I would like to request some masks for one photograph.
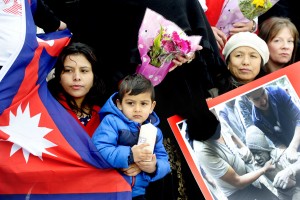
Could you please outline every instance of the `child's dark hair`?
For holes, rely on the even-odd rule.
[[[127,75],[121,82],[119,86],[119,99],[121,102],[125,94],[133,95],[137,95],[142,93],[149,92],[151,93],[151,100],[154,101],[155,99],[155,94],[154,87],[150,80],[145,77],[141,74],[135,73],[136,74]]]
[[[91,108],[95,105],[101,105],[105,101],[104,96],[105,89],[103,81],[97,75],[98,61],[95,55],[93,48],[83,43],[77,42],[73,42],[64,48],[60,54],[56,63],[55,66],[54,78],[48,82],[48,87],[53,96],[57,99],[60,99],[59,94],[63,94],[65,97],[67,102],[71,109],[81,113],[84,113],[83,107],[87,106]],[[64,69],[64,62],[67,56],[74,54],[80,54],[86,57],[87,60],[91,63],[94,79],[93,86],[87,94],[80,108],[78,106],[70,95],[65,92],[60,83],[60,78],[61,74]]]

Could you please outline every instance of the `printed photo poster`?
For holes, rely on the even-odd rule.
[[[194,141],[191,141],[189,137],[188,133],[186,129],[187,127],[186,120],[177,115],[175,115],[167,119],[173,132],[183,154],[187,162],[196,181],[202,193],[206,200],[227,200],[227,199],[222,192],[215,183],[211,176],[204,172],[202,168],[201,167],[201,163],[197,162],[197,158],[193,148],[194,144]]]
[[[300,72],[300,62],[296,63],[265,76],[252,82],[221,95],[212,99],[207,100],[208,107],[216,116],[219,120],[221,125],[221,133],[229,128],[240,140],[244,144],[246,145],[246,130],[251,122],[247,121],[247,118],[253,120],[251,115],[252,111],[251,109],[255,107],[253,101],[249,101],[249,95],[261,90],[261,95],[256,95],[256,98],[260,98],[259,96],[267,95],[269,88],[274,88],[282,92],[285,91],[287,95],[289,95],[290,103],[293,104],[298,110],[300,107],[300,80],[299,76]],[[216,180],[211,175],[205,171],[205,163],[200,162],[199,156],[201,156],[201,152],[197,151],[197,147],[200,142],[198,141],[191,141],[188,135],[186,120],[181,118],[182,117],[175,115],[167,119],[178,143],[191,170],[205,198],[213,200],[227,199],[225,194],[218,185]],[[263,184],[274,194],[278,196],[278,190],[272,186],[272,181],[265,176],[261,176],[257,182],[252,184]],[[269,119],[275,121],[274,130],[281,130],[283,124],[273,119]],[[283,105],[275,109],[288,112],[291,107]],[[250,169],[255,170],[257,166],[255,162],[247,165]],[[275,142],[268,138],[269,145],[275,147]],[[238,106],[241,101],[245,102],[244,107]],[[247,105],[251,112],[246,112],[245,105]]]

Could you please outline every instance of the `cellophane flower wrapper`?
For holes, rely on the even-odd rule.
[[[184,55],[188,55],[196,51],[201,39],[201,36],[187,36],[183,30],[173,22],[163,17],[163,16],[148,8],[147,9],[143,21],[139,30],[138,43],[138,47],[142,62],[137,68],[136,72],[142,74],[151,81],[154,86],[158,85],[165,77],[169,71],[174,65],[172,60],[177,54]]]
[[[223,8],[220,16],[218,21],[216,25],[217,28],[226,34],[227,38],[229,36],[230,31],[233,27],[233,24],[238,22],[242,22],[246,23],[263,14],[279,1],[280,0],[225,0]],[[265,7],[259,7],[261,6],[258,6],[262,4],[262,2]]]

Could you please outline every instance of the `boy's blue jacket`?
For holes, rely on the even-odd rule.
[[[93,142],[103,157],[115,168],[128,168],[130,163],[129,164],[130,151],[131,147],[137,144],[139,135],[140,125],[139,123],[129,120],[118,108],[115,103],[117,97],[117,93],[114,93],[107,101],[101,109],[100,114],[101,122],[99,126],[96,130],[92,138]],[[168,159],[168,155],[163,144],[163,136],[161,130],[157,126],[160,122],[158,117],[153,111],[145,123],[151,123],[158,128],[157,129],[156,143],[154,149],[154,154],[156,155],[157,163],[155,173],[149,174],[145,172],[141,172],[135,177],[135,181],[132,190],[132,195],[133,197],[145,194],[145,190],[149,183],[150,182],[155,181],[162,178],[170,172],[170,165]]]

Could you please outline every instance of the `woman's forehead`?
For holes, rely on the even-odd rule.
[[[259,54],[259,52],[255,49],[251,47],[247,46],[241,46],[239,47],[238,47],[232,51],[232,53],[236,53],[240,52],[245,53],[254,53]]]

